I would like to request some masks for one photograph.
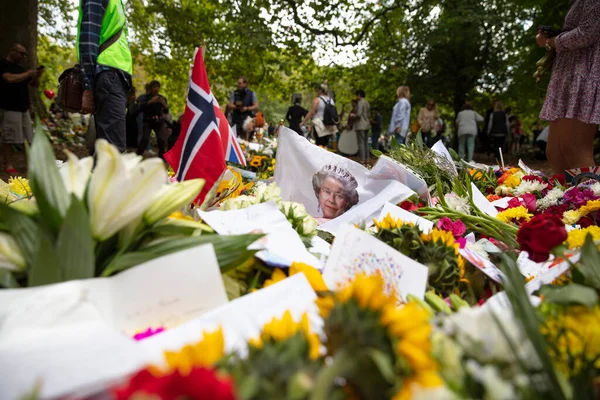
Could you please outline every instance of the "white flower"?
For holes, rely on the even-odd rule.
[[[5,269],[15,271],[21,271],[25,269],[26,263],[18,245],[11,235],[0,231],[0,269]]]
[[[513,399],[518,398],[511,382],[503,380],[497,366],[493,365],[486,365],[482,366],[473,360],[467,360],[465,368],[475,379],[479,383],[484,387],[485,394],[484,394],[483,399],[488,400],[500,400]]]
[[[540,192],[546,188],[547,188],[548,184],[539,182],[534,180],[530,181],[526,180],[522,180],[520,184],[515,188],[514,192],[515,196],[520,196],[527,193],[533,193]]]
[[[221,210],[224,211],[241,209],[249,207],[253,205],[258,204],[258,198],[254,196],[240,195],[240,196],[226,200],[221,206]]]
[[[100,240],[105,240],[133,221],[140,217],[154,200],[154,196],[164,184],[167,174],[163,161],[158,158],[152,158],[141,161],[141,157],[131,154],[121,155],[117,148],[105,141],[101,139],[96,142],[97,166],[89,182],[88,203],[93,238]]]
[[[593,191],[596,196],[600,196],[600,182],[595,182],[595,183],[591,185],[589,189]]]
[[[56,164],[58,168],[62,168],[60,167],[64,166],[64,161],[60,160],[56,160]]]
[[[273,154],[273,149],[269,148],[268,148],[266,149],[262,152],[262,153],[267,156],[272,157],[274,153]]]
[[[536,208],[540,210],[544,210],[552,206],[557,205],[559,201],[563,198],[564,192],[559,188],[554,188],[547,192],[545,197],[537,200],[536,204]]]
[[[262,184],[257,186],[255,193],[259,203],[263,203],[272,200],[279,204],[282,200],[281,195],[281,189],[274,182],[268,185]]]
[[[308,215],[305,206],[299,203],[293,202],[284,202],[286,201],[280,203],[279,208],[282,213],[289,219],[300,219],[304,218]]]
[[[491,312],[495,312],[499,322],[510,337],[511,342],[515,345],[519,358],[531,366],[538,366],[539,362],[528,339],[523,334],[509,307],[499,314],[496,308],[488,307],[480,307],[476,308],[462,308],[456,313],[445,319],[445,328],[453,332],[456,340],[468,355],[483,363],[516,363],[514,352]]]
[[[308,215],[307,215],[302,224],[302,234],[306,236],[312,236],[316,231],[318,226],[318,222],[312,217]]]
[[[93,165],[93,157],[86,157],[82,159],[78,159],[74,154],[67,150],[66,151],[68,158],[68,162],[59,166],[59,172],[63,180],[67,192],[74,194],[77,198],[82,199],[90,177]]]
[[[205,182],[204,179],[194,179],[168,185],[164,185],[155,196],[153,202],[146,210],[142,216],[146,224],[151,225],[167,217],[185,205],[187,205],[195,199],[203,188]]]
[[[504,185],[500,185],[502,186],[498,186],[495,190],[495,194],[500,195],[506,196],[507,195],[512,195],[514,191],[514,189]]]
[[[445,200],[449,208],[455,211],[460,212],[467,214],[470,214],[471,209],[469,203],[468,198],[464,197],[461,197],[454,193],[449,193],[444,195]]]

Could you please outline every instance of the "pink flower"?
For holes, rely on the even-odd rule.
[[[454,222],[448,217],[442,217],[437,223],[437,228],[441,230],[447,231],[452,233],[455,238],[462,237],[466,231],[466,227],[462,221],[458,220]]]
[[[529,212],[533,212],[536,210],[537,204],[537,200],[536,196],[532,194],[526,193],[521,196],[523,201],[522,200],[523,205],[527,208]]]
[[[458,243],[460,247],[460,249],[464,249],[466,246],[467,240],[465,238],[461,237],[457,238],[455,238],[456,243]]]

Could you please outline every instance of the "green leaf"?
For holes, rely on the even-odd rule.
[[[62,282],[63,280],[60,260],[57,253],[53,247],[51,242],[47,235],[40,235],[39,242],[39,246],[29,272],[29,286],[38,286]]]
[[[422,135],[421,130],[419,130],[416,135],[415,139],[415,143],[417,148],[421,149],[424,147],[424,143]]]
[[[61,261],[62,277],[65,281],[69,280],[93,278],[95,265],[94,246],[90,226],[89,218],[86,210],[82,203],[73,195],[71,201],[71,205],[66,215],[57,240],[56,251]]]
[[[33,219],[26,215],[7,205],[0,203],[0,218],[8,227],[12,236],[15,240],[20,248],[27,265],[32,266],[38,246],[38,242],[40,229]]]
[[[542,287],[539,292],[544,297],[544,301],[561,305],[581,304],[592,308],[598,300],[598,295],[594,289],[589,287],[573,283],[570,284],[565,286],[557,286],[547,285]]]
[[[4,269],[0,269],[0,286],[6,288],[16,288],[20,287],[20,286],[10,271]]]
[[[581,250],[581,257],[579,261],[576,265],[578,269],[584,277],[586,284],[600,291],[600,253],[594,243],[593,236],[590,234],[587,235],[583,246]]]
[[[102,276],[108,276],[159,257],[197,246],[209,243],[213,245],[221,271],[223,273],[235,268],[254,255],[257,252],[246,248],[264,235],[258,234],[252,234],[232,236],[227,236],[212,234],[195,237],[177,238],[165,241],[146,247],[134,252],[127,253],[113,260],[109,266],[102,272]]]
[[[395,376],[393,364],[391,359],[388,355],[381,351],[377,349],[373,348],[373,349],[368,350],[368,354],[377,367],[382,376],[385,380],[391,384],[393,384],[395,380]]]
[[[29,154],[29,175],[30,185],[40,211],[43,223],[49,227],[54,232],[58,232],[60,226],[69,206],[69,196],[66,190],[62,179],[59,173],[52,147],[45,133],[40,128],[41,124],[38,119],[36,122],[36,133]]]
[[[372,155],[379,158],[380,157],[383,155],[383,152],[379,151],[381,150],[372,149],[371,152]]]

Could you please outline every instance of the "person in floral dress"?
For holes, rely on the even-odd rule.
[[[540,114],[540,119],[551,121],[546,153],[550,164],[555,174],[563,173],[567,169],[594,166],[593,143],[597,125],[600,124],[600,0],[572,0],[570,9],[565,19],[562,33],[550,39],[540,30],[535,40],[539,46],[557,52],[544,105]]]

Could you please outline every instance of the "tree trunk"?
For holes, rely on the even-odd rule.
[[[28,67],[33,68],[37,67],[37,46],[38,24],[38,0],[0,0],[0,9],[4,10],[0,15],[0,26],[2,26],[3,33],[0,37],[0,57],[7,55],[9,50],[13,44],[18,43],[22,44],[27,50],[28,54]],[[48,112],[40,96],[39,88],[30,88],[30,95],[32,107],[35,113],[43,117],[47,116]]]

